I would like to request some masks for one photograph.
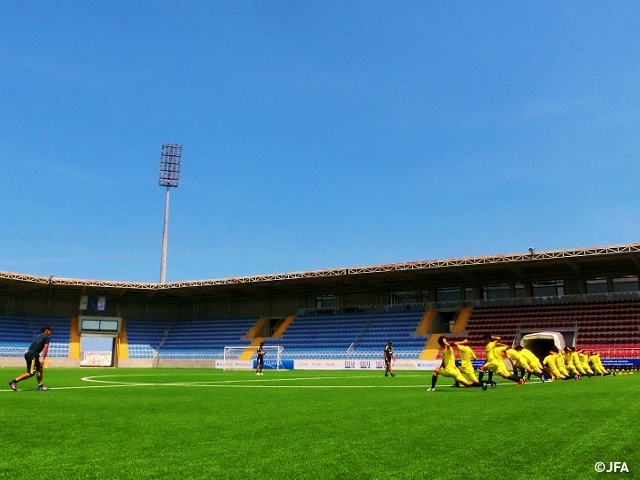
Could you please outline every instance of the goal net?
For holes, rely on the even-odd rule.
[[[229,346],[225,346],[223,354],[223,370],[242,369],[253,369],[255,364],[257,347],[254,350],[249,358],[242,354],[247,351],[247,347]],[[270,346],[262,346],[265,353],[264,357],[263,370],[284,370],[282,359],[283,346],[268,345]]]

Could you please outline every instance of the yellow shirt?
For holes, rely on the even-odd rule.
[[[574,351],[573,353],[572,351],[572,360],[574,365],[581,365],[580,357],[578,352]]]
[[[503,357],[502,358],[503,352],[505,352],[509,347],[507,346],[499,346],[494,349],[494,360],[499,361],[501,361]]]
[[[570,366],[574,366],[574,364],[573,357],[571,352],[564,353],[565,365]]]
[[[476,355],[475,354],[471,348],[465,345],[460,345],[456,346],[458,347],[460,353],[460,357],[461,363],[465,365],[467,364],[471,364],[471,360],[476,359]]]
[[[523,348],[519,353],[530,363],[532,362],[537,364],[539,361],[538,357],[529,350],[525,348]]]
[[[558,369],[556,361],[556,355],[554,354],[549,354],[548,356],[544,358],[543,363],[547,365],[552,372],[554,373],[559,370]]]
[[[455,361],[455,355],[453,350],[452,347],[448,347],[446,348],[445,348],[442,354],[443,364],[444,362],[444,367],[446,370],[450,370],[456,368]]]
[[[507,349],[506,353],[508,357],[514,364],[523,363],[522,361],[524,357],[517,351],[513,349]]]
[[[489,362],[493,361],[494,357],[494,351],[496,347],[497,343],[496,341],[492,341],[487,344],[485,348],[486,352],[486,361]]]
[[[587,367],[589,366],[589,360],[587,355],[581,352],[578,353],[581,365],[586,368]]]

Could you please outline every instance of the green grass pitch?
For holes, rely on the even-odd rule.
[[[0,478],[94,479],[250,479],[463,479],[467,478],[524,479],[572,479],[612,477],[640,478],[640,374],[547,383],[529,383],[521,387],[501,382],[495,390],[451,388],[449,379],[440,378],[437,392],[427,392],[431,372],[400,371],[395,378],[385,378],[381,372],[354,372],[266,371],[263,377],[250,372],[191,369],[49,369],[44,373],[49,392],[37,392],[35,378],[19,383],[19,392],[12,392],[6,383],[22,369],[1,368],[4,388],[0,390]],[[629,473],[596,473],[595,462],[626,462]]]

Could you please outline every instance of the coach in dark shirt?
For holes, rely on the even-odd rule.
[[[41,329],[41,332],[32,343],[29,347],[24,356],[26,361],[27,368],[27,372],[9,382],[9,385],[12,390],[17,391],[17,383],[35,375],[38,380],[38,391],[45,391],[49,389],[43,383],[43,368],[44,362],[48,353],[50,338],[52,331],[51,326],[46,326]],[[42,352],[42,358],[39,357]]]

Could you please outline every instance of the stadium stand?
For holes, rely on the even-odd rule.
[[[136,359],[148,359],[157,357],[158,348],[168,334],[169,329],[172,322],[168,321],[143,319],[127,319],[127,338],[129,358]]]
[[[372,315],[351,314],[337,315],[318,315],[298,316],[285,331],[280,339],[265,339],[265,345],[280,345],[284,347],[283,359],[330,358],[344,358],[349,347],[368,326],[372,321]],[[315,353],[315,357],[311,356]]]
[[[237,319],[195,320],[177,321],[170,326],[164,339],[158,346],[158,358],[169,359],[223,359],[224,346],[249,346],[251,340],[245,339],[246,334],[256,322],[257,318],[235,318]]]
[[[520,335],[534,331],[550,330],[564,332],[579,347],[600,352],[603,357],[640,358],[640,299],[636,299],[500,306],[476,306],[472,310],[464,331],[458,334],[445,334],[451,339],[468,337],[480,359],[485,355],[482,345],[483,336],[488,333],[501,336],[504,342],[509,344],[519,340]],[[424,334],[415,334],[424,314],[424,309],[403,312],[380,312],[297,316],[279,338],[265,338],[265,345],[280,345],[284,347],[283,359],[357,358],[379,358],[386,341],[392,341],[398,359],[418,359],[428,337]],[[222,359],[225,346],[250,347],[252,340],[246,336],[259,319],[245,318],[170,321],[151,319],[127,319],[127,336],[129,359]],[[48,324],[53,328],[50,357],[68,357],[71,319],[67,317],[49,317],[0,315],[0,357],[21,357],[43,325]]]
[[[49,350],[49,357],[67,358],[69,354],[70,324],[70,318],[66,317],[43,317],[35,316],[29,317],[0,315],[0,356],[13,357],[22,357],[35,337],[39,334],[42,327],[46,325],[51,326],[52,330],[51,342]]]
[[[381,312],[362,314],[338,314],[298,316],[279,339],[265,339],[265,345],[280,345],[284,347],[283,359],[334,358],[372,358],[381,357],[383,348],[388,341],[393,342],[397,358],[417,358],[425,344],[426,336],[416,336],[415,332],[425,311],[391,313]]]
[[[570,303],[508,306],[487,306],[474,308],[464,333],[458,336],[451,336],[452,339],[467,337],[472,344],[479,358],[483,358],[485,352],[481,347],[484,335],[489,334],[501,336],[504,343],[511,344],[519,339],[519,335],[526,332],[550,330],[564,332],[571,332],[575,337],[575,345],[581,348],[600,351],[605,356],[637,356],[640,351],[640,300],[636,299]]]

